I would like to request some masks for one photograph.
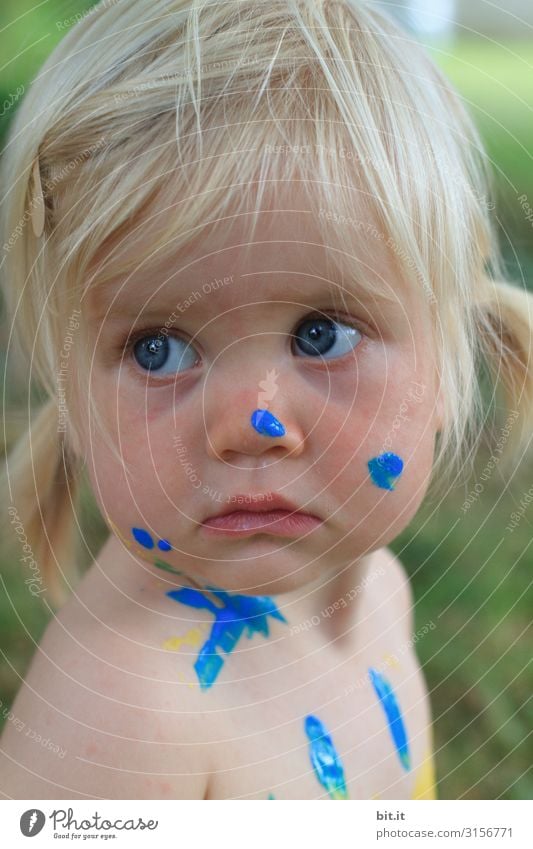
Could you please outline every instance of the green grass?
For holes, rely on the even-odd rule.
[[[438,626],[416,643],[430,691],[434,718],[436,758],[440,798],[531,799],[533,794],[531,723],[533,715],[531,699],[531,634],[533,539],[533,504],[512,532],[505,530],[516,507],[532,483],[531,456],[528,464],[517,471],[506,490],[505,481],[496,473],[486,482],[480,497],[466,513],[461,512],[463,503],[476,482],[475,475],[467,486],[458,487],[443,500],[425,504],[411,525],[391,545],[409,570],[416,599],[415,616],[417,629],[432,620]],[[476,463],[478,477],[482,473],[489,454],[481,451]]]
[[[527,220],[518,198],[525,194],[533,208],[533,63],[533,41],[498,43],[482,39],[460,41],[450,50],[433,50],[431,54],[459,91],[467,108],[476,122],[488,154],[494,174],[494,190],[497,206],[496,213],[501,220],[500,231],[502,248],[512,277],[518,280],[524,278],[531,288],[533,284],[533,223]]]

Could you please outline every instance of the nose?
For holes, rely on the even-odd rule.
[[[220,387],[216,392],[216,398],[211,398],[205,409],[207,452],[209,456],[237,466],[247,465],[245,457],[267,458],[273,462],[289,456],[298,457],[303,452],[305,436],[301,421],[303,413],[302,405],[285,390],[279,387],[271,399],[267,394],[256,391],[257,381],[251,380],[249,389],[225,390]],[[264,431],[270,430],[261,426],[269,416],[253,415],[256,411],[265,409],[280,422],[282,435],[267,435]],[[280,428],[272,427],[269,432],[275,434],[280,432]],[[258,430],[252,423],[252,417],[259,426]]]

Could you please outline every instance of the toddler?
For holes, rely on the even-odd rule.
[[[452,480],[479,442],[484,417],[479,365],[487,364],[506,411],[517,411],[507,452],[513,457],[532,431],[533,379],[529,356],[533,299],[502,279],[481,142],[459,99],[422,47],[373,5],[355,0],[105,0],[79,19],[52,53],[28,92],[13,124],[3,160],[3,292],[18,354],[47,397],[6,460],[5,482],[10,524],[20,523],[33,567],[29,589],[54,613],[13,706],[13,714],[52,745],[40,746],[8,722],[1,740],[0,791],[9,799],[427,799],[436,797],[430,703],[413,644],[413,599],[404,568],[388,547],[415,515],[431,484]],[[87,481],[110,533],[89,569],[79,574],[75,532],[82,482]]]

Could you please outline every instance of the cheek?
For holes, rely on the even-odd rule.
[[[426,488],[433,464],[435,437],[432,406],[426,397],[424,384],[412,381],[404,385],[388,381],[389,392],[381,390],[379,386],[367,387],[359,386],[356,398],[347,404],[338,400],[328,403],[323,416],[316,424],[313,434],[315,445],[313,453],[322,480],[337,491],[342,498],[368,498],[371,503],[389,492],[401,493],[410,498],[416,490]],[[376,466],[375,460],[384,457]]]

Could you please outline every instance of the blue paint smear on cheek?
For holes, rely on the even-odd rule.
[[[387,718],[391,735],[395,744],[400,761],[405,770],[411,770],[411,761],[406,731],[397,700],[390,684],[381,673],[370,667],[369,672],[370,678]]]
[[[225,661],[216,650],[221,650],[227,654],[231,652],[245,631],[250,638],[255,632],[268,636],[269,632],[267,617],[271,616],[283,622],[287,621],[278,609],[272,599],[266,596],[248,596],[236,594],[232,595],[215,587],[205,587],[222,602],[222,606],[218,606],[201,592],[188,587],[167,591],[166,595],[174,600],[198,609],[207,609],[215,616],[209,637],[200,650],[194,666],[202,690],[208,689],[216,679]]]
[[[172,545],[166,540],[159,540],[157,544],[159,549],[163,551],[168,551],[172,549]]]
[[[251,423],[254,428],[259,434],[272,437],[279,437],[285,435],[285,429],[283,425],[275,416],[265,409],[256,409],[251,416]]]
[[[327,732],[322,722],[315,716],[309,715],[304,720],[305,731],[310,741],[310,758],[316,775],[321,785],[325,788],[332,799],[339,800],[349,799],[347,791],[343,767],[330,736]]]
[[[135,539],[139,544],[148,549],[152,549],[154,547],[154,543],[152,538],[150,534],[145,530],[140,528],[132,528],[132,533]]]
[[[395,490],[393,481],[400,476],[403,470],[403,462],[400,457],[391,452],[387,452],[368,461],[368,467],[372,481],[379,487],[390,490]]]

